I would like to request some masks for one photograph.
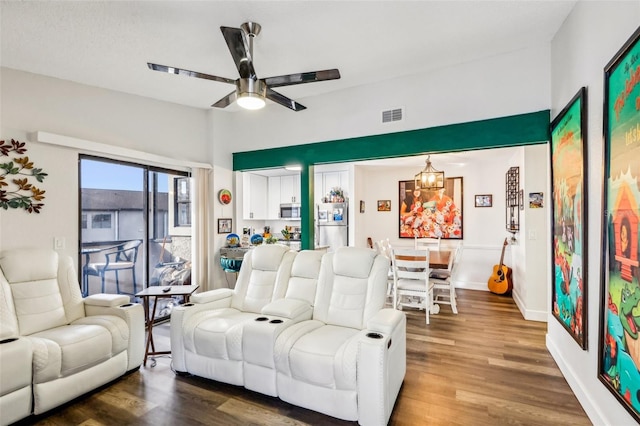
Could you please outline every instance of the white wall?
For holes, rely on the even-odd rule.
[[[0,67],[0,106],[2,113],[0,139],[16,139],[26,142],[32,132],[43,131],[165,156],[171,158],[205,163],[209,157],[207,131],[207,114],[201,110],[69,82]],[[76,262],[78,255],[78,153],[82,150],[65,148],[36,142],[27,142],[27,156],[39,167],[49,174],[40,186],[46,191],[43,209],[40,214],[29,214],[22,210],[0,210],[0,249],[33,246],[52,248],[54,237],[64,238],[66,245],[60,252],[71,256]]]
[[[599,382],[597,375],[600,302],[600,276],[603,254],[601,248],[602,193],[603,137],[603,69],[637,28],[640,21],[640,2],[579,2],[554,38],[552,44],[552,116],[557,115],[583,85],[588,88],[588,154],[587,178],[588,182],[588,255],[587,282],[588,349],[584,352],[559,323],[549,314],[548,324],[547,345],[563,373],[594,424],[611,425],[636,424],[633,419],[606,388]]]
[[[277,105],[270,105],[249,115],[215,111],[216,121],[221,114],[230,117],[225,122],[225,128],[218,128],[216,144],[226,144],[228,152],[235,152],[395,132],[512,115],[549,109],[550,92],[549,67],[550,49],[546,44],[527,49],[435,71],[428,74],[409,76],[306,99],[298,100],[309,108],[301,112],[294,112]],[[404,121],[388,124],[381,124],[381,111],[401,106],[405,108],[405,117]]]
[[[514,297],[525,319],[546,321],[549,310],[549,260],[551,243],[549,225],[551,195],[549,191],[549,170],[548,144],[525,147],[520,164],[520,186],[523,190],[524,204],[524,209],[520,211],[520,230],[516,235],[517,243],[511,246],[512,250],[514,270]],[[533,192],[542,192],[544,196],[544,208],[529,208],[529,195]]]

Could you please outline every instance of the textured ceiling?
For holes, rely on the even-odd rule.
[[[576,1],[477,1],[255,1],[136,1],[55,1],[1,1],[0,12],[1,49],[0,62],[2,66],[114,90],[205,109],[234,89],[233,85],[149,71],[146,65],[148,61],[236,79],[237,73],[219,26],[239,27],[245,21],[259,22],[263,28],[254,45],[254,65],[259,78],[338,67],[343,77],[339,80],[279,88],[280,92],[304,103],[304,98],[427,71],[544,43],[550,41],[574,5]]]

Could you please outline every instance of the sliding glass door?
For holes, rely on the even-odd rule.
[[[190,177],[184,172],[89,156],[80,156],[79,162],[80,248],[80,280],[83,294],[108,293],[126,294],[134,298],[136,293],[151,285],[189,284],[191,268],[191,224]],[[156,316],[167,316],[176,300],[164,299],[163,305],[156,308]]]

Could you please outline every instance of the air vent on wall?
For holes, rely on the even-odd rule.
[[[382,123],[387,123],[391,122],[400,121],[403,119],[403,109],[401,108],[396,108],[398,109],[387,110],[382,112]]]

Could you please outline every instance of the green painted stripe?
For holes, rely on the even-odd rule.
[[[292,164],[322,164],[385,158],[442,152],[448,152],[527,145],[547,142],[549,137],[550,110],[457,124],[415,130],[330,141],[233,153],[233,171],[239,171],[281,167]]]

